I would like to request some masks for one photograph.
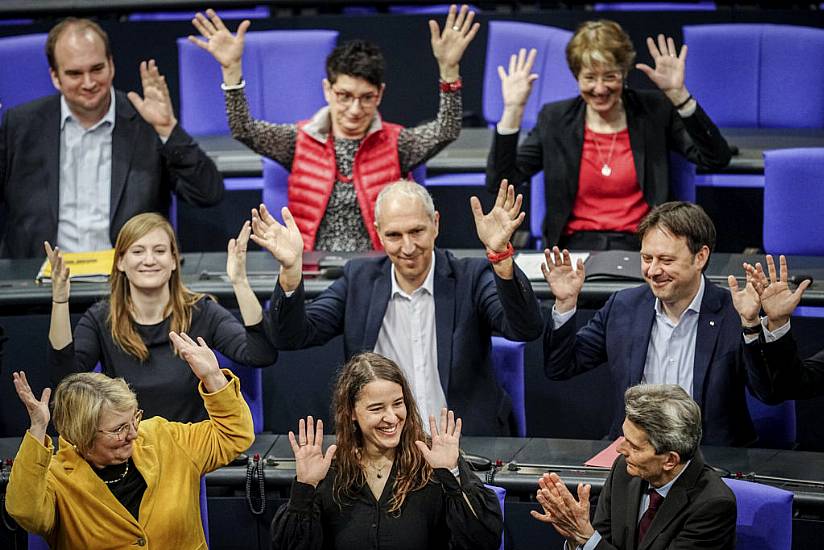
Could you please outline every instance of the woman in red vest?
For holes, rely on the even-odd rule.
[[[477,33],[480,24],[473,23],[474,13],[465,5],[459,10],[453,5],[449,10],[443,31],[430,19],[431,45],[440,70],[440,107],[435,121],[411,129],[382,121],[377,110],[385,88],[383,81],[384,60],[379,48],[367,42],[353,41],[337,47],[326,60],[327,78],[322,81],[327,104],[310,119],[294,124],[273,124],[253,119],[249,113],[241,64],[245,33],[251,24],[248,20],[241,22],[234,36],[213,10],[197,14],[192,23],[206,41],[190,36],[190,40],[213,55],[221,65],[229,124],[233,137],[260,154],[271,158],[290,170],[288,205],[302,234],[306,250],[357,251],[381,248],[374,225],[374,202],[381,189],[430,158],[459,135],[462,115],[459,63],[466,48]]]

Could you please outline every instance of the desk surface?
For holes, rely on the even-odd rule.
[[[767,149],[779,149],[801,147],[824,147],[824,129],[770,129],[726,128],[721,131],[732,146],[737,147],[739,151],[727,168],[716,171],[712,173],[749,174],[762,174],[764,167],[762,152]],[[463,128],[458,139],[426,163],[429,174],[452,172],[483,172],[486,168],[487,157],[492,141],[492,130],[487,128]],[[226,176],[232,177],[251,176],[260,176],[262,170],[261,157],[229,136],[201,136],[196,139],[217,165],[218,169]]]
[[[50,286],[35,283],[34,278],[42,261],[37,259],[14,260],[2,259],[0,263],[0,307],[17,308],[50,306],[51,297]],[[225,274],[225,254],[216,252],[185,254],[181,272],[186,285],[194,291],[214,294],[221,302],[234,303],[232,287]],[[247,254],[247,268],[251,286],[259,298],[266,299],[270,297],[276,281],[278,265],[268,252],[254,251]],[[789,256],[790,273],[811,275],[815,282],[805,293],[801,303],[810,306],[824,306],[824,257]],[[763,256],[746,256],[738,254],[717,253],[712,255],[706,276],[725,288],[728,274],[742,276],[742,262],[764,261]],[[579,302],[581,308],[596,308],[601,306],[611,294],[619,290],[643,284],[639,281],[586,281]],[[75,282],[72,286],[71,305],[84,307],[108,295],[108,284]],[[330,258],[339,262],[357,255],[352,253],[334,253],[312,252],[305,255],[304,263],[305,269],[316,269]],[[331,284],[332,280],[319,275],[306,277],[305,286],[308,297],[316,296]],[[532,283],[538,299],[551,299],[552,295],[546,282],[538,279]],[[483,257],[483,250],[454,250],[458,257]]]

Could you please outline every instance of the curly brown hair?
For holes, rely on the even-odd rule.
[[[400,368],[392,360],[375,353],[365,352],[353,356],[340,371],[333,392],[333,412],[336,427],[337,451],[335,455],[336,471],[334,483],[334,498],[340,507],[344,498],[351,499],[355,497],[355,488],[364,484],[366,480],[365,470],[361,461],[364,443],[363,434],[353,420],[355,405],[362,390],[369,383],[376,380],[386,380],[400,385],[407,412],[395,458],[396,475],[393,488],[393,493],[388,512],[399,514],[407,495],[424,487],[432,478],[432,470],[415,445],[416,439],[430,444],[430,439],[425,433],[413,394]]]

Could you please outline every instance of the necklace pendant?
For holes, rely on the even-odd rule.
[[[606,164],[604,164],[601,169],[601,174],[606,177],[610,176],[612,172],[612,169]]]
[[[377,478],[380,479],[382,478],[382,474],[380,472],[376,474]]]

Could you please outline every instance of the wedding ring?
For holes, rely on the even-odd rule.
[[[452,27],[452,30],[455,31],[460,31],[460,27],[456,25]]]

